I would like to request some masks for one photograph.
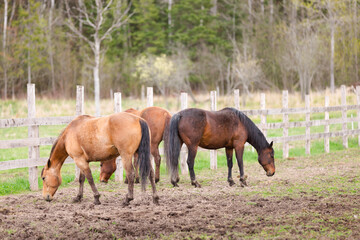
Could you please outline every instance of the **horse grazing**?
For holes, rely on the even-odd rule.
[[[154,176],[154,172],[151,165],[150,156],[150,135],[148,126],[146,121],[134,115],[126,113],[118,113],[107,116],[97,118],[87,115],[82,115],[73,120],[63,131],[53,145],[51,151],[49,159],[42,171],[41,176],[43,180],[43,189],[42,194],[45,200],[51,201],[62,180],[60,171],[65,159],[69,156],[73,158],[80,171],[79,181],[80,185],[78,195],[74,198],[74,202],[78,202],[82,200],[84,182],[86,177],[91,187],[94,194],[94,204],[100,204],[100,195],[94,183],[89,164],[92,161],[103,161],[114,158],[120,155],[129,180],[128,191],[123,205],[128,205],[133,198],[134,176],[135,176],[132,163],[132,157],[136,151],[139,156],[139,160],[142,189],[145,192],[146,178],[149,177],[152,186],[153,194],[153,203],[158,204],[158,198],[155,185]]]
[[[191,184],[198,188],[202,186],[196,181],[194,169],[194,160],[199,146],[206,149],[218,149],[224,147],[226,152],[228,171],[228,181],[230,186],[235,184],[232,178],[233,154],[233,149],[235,149],[236,157],[240,172],[240,178],[241,186],[247,185],[243,167],[243,159],[244,145],[247,141],[257,150],[258,156],[258,160],[266,172],[266,176],[273,176],[275,172],[273,141],[269,144],[266,140],[263,134],[253,122],[243,113],[233,108],[227,108],[217,111],[207,111],[195,108],[191,108],[179,112],[172,117],[170,123],[170,127],[168,140],[165,144],[165,152],[167,156],[167,164],[171,177],[171,183],[176,187],[179,180],[178,169],[178,160],[181,147],[184,142],[187,146],[188,150],[188,155],[187,162],[191,180]]]
[[[150,129],[151,135],[150,151],[154,158],[155,164],[155,182],[158,182],[160,178],[160,169],[161,157],[159,151],[159,145],[163,138],[165,129],[168,125],[170,121],[171,116],[169,112],[163,108],[157,107],[148,107],[140,111],[131,108],[125,111],[126,112],[134,114],[146,120]],[[116,169],[116,160],[113,159],[106,161],[101,162],[100,182],[108,182],[108,180],[115,171]],[[134,182],[139,183],[138,166],[138,157],[135,153],[134,160],[134,164],[136,169],[135,174],[136,178]],[[126,178],[125,180],[126,184],[128,182]]]

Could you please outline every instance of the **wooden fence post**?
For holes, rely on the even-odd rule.
[[[147,87],[147,107],[149,107],[153,106],[153,88],[151,87]]]
[[[262,113],[260,116],[261,120],[261,128],[263,133],[266,139],[267,134],[266,123],[266,114]],[[266,104],[265,93],[261,93],[260,96],[260,106],[261,110],[265,110],[266,108]]]
[[[345,132],[347,129],[347,119],[346,102],[346,87],[345,85],[341,85],[341,96],[342,114],[342,121],[343,119],[342,130],[344,131],[343,136],[343,144],[344,148],[348,148],[348,137]]]
[[[27,84],[27,94],[28,114],[28,118],[35,118],[36,116],[35,94],[35,84]],[[38,189],[38,172],[37,167],[29,167],[29,176],[30,190],[35,191],[39,190]],[[39,146],[35,146],[33,147],[29,147],[28,155],[29,159],[29,165],[30,165],[32,161],[37,161],[35,160],[40,158]],[[28,137],[31,138],[38,138],[39,136],[39,126],[29,126],[28,129]]]
[[[215,150],[210,150],[210,169],[217,169],[217,151]],[[216,91],[212,91],[210,92],[211,106],[211,111],[216,111]]]
[[[360,86],[357,86],[356,88],[357,104],[358,105],[360,105]],[[358,124],[357,126],[359,130],[360,128],[360,110],[358,107],[357,114],[357,124]],[[358,136],[358,144],[360,147],[360,133]]]
[[[188,150],[185,144],[184,143],[181,149],[180,156],[180,161],[181,173],[184,174],[188,174],[187,158]],[[188,97],[186,92],[182,92],[180,98],[181,96],[181,110],[187,109],[188,107]]]
[[[310,137],[310,126],[307,125],[310,124],[310,97],[311,96],[307,95],[305,97],[305,104],[306,112],[305,116],[306,124],[306,128],[305,133],[306,137],[305,144],[305,153],[306,155],[310,155],[311,144]]]
[[[235,89],[234,92],[234,104],[236,109],[239,110],[240,110],[240,102],[239,93],[239,89]]]
[[[78,85],[77,84],[76,91],[76,116],[79,116],[84,114],[84,86]],[[74,182],[77,182],[79,179],[80,173],[80,169],[75,165],[75,178]]]
[[[117,167],[115,173],[115,181],[118,182],[122,182],[123,180],[123,166],[120,155],[119,157],[116,158],[116,165]],[[122,111],[121,100],[121,92],[118,92],[114,93],[114,112],[117,113],[121,112]]]
[[[325,152],[327,153],[331,152],[330,151],[329,136],[325,136],[324,140],[324,144]],[[324,131],[325,133],[329,133],[330,131],[330,127],[329,123],[326,123],[325,127],[324,125]],[[325,96],[325,107],[329,107],[329,96]],[[328,121],[329,119],[329,111],[325,110],[325,120]]]
[[[288,115],[289,114],[285,113],[283,115],[283,121],[284,125],[283,132],[283,137],[288,137],[288,124],[289,122]],[[283,109],[286,110],[288,107],[288,91],[286,90],[284,90],[282,96]],[[284,139],[283,146],[283,158],[288,158],[289,156],[289,146],[288,141]]]

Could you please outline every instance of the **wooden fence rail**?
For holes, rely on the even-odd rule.
[[[346,89],[343,85],[341,88],[341,106],[329,106],[329,96],[325,97],[324,107],[310,107],[310,96],[306,96],[305,107],[297,108],[289,108],[288,103],[288,92],[283,90],[282,108],[278,109],[266,109],[265,94],[261,93],[260,98],[260,109],[246,110],[242,111],[247,115],[260,116],[260,121],[259,128],[264,132],[265,136],[268,135],[268,130],[275,129],[283,129],[283,136],[277,137],[267,137],[268,141],[273,141],[276,143],[283,143],[283,158],[289,157],[289,142],[296,141],[304,141],[306,154],[310,154],[311,140],[324,139],[324,147],[326,152],[330,152],[329,143],[329,138],[336,137],[343,137],[343,147],[348,148],[348,136],[358,136],[359,145],[360,147],[360,88],[357,86],[356,93],[357,105],[346,105]],[[0,140],[0,149],[27,147],[29,148],[29,158],[0,162],[0,170],[4,170],[29,167],[29,178],[31,190],[38,190],[38,175],[37,166],[41,166],[45,165],[48,158],[39,158],[39,146],[48,145],[52,145],[57,137],[39,137],[38,126],[51,125],[62,125],[67,124],[71,121],[78,115],[84,114],[84,88],[81,86],[77,86],[77,96],[75,112],[74,116],[54,117],[45,117],[39,118],[35,117],[35,88],[34,84],[28,84],[28,118],[10,119],[0,119],[0,128],[24,127],[28,127],[28,139],[4,140]],[[114,100],[115,112],[121,112],[121,93],[114,93]],[[305,135],[299,135],[289,136],[289,128],[305,127]],[[186,149],[182,149],[181,160],[181,172],[187,174],[186,157]],[[267,115],[282,115],[284,121],[280,122],[267,123]],[[147,106],[153,106],[153,88],[147,88]],[[304,121],[289,121],[289,114],[300,114],[304,116]],[[211,154],[210,168],[217,169],[216,153],[214,150]],[[116,174],[116,181],[122,181],[122,168],[120,158],[117,161],[119,168]],[[181,93],[181,109],[187,109],[187,93]],[[216,98],[217,94],[214,90],[211,94],[211,110],[216,110]],[[234,90],[234,104],[237,109],[240,109],[239,98],[239,90]],[[311,133],[311,127],[315,126],[324,126],[324,133]],[[311,120],[310,116],[315,113],[324,113],[324,119]],[[330,124],[341,124],[342,130],[330,132]],[[329,113],[334,111],[341,112],[341,118],[329,118]],[[356,117],[347,117],[347,111],[356,109]],[[347,125],[354,122],[358,122],[357,129],[348,129]],[[64,163],[75,163],[69,156]],[[76,176],[79,172],[76,168]]]

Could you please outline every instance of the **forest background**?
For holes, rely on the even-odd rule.
[[[1,38],[0,95],[2,99],[17,98],[26,96],[26,83],[36,83],[36,92],[42,96],[62,98],[75,97],[75,85],[83,85],[87,95],[108,98],[111,91],[120,91],[126,96],[140,97],[141,86],[154,86],[155,92],[166,96],[183,91],[193,94],[218,88],[220,94],[228,94],[238,87],[242,96],[257,90],[279,90],[300,91],[303,97],[312,90],[333,89],[341,84],[350,85],[359,82],[359,51],[360,47],[359,32],[359,0],[138,0],[127,1],[121,0],[80,0],[66,1],[44,0],[3,0],[0,4],[1,28]]]

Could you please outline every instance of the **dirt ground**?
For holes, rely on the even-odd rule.
[[[41,192],[0,197],[0,239],[185,239],[233,239],[256,238],[299,239],[303,238],[332,239],[360,239],[360,148],[311,157],[291,159],[276,162],[276,174],[269,179],[258,163],[245,163],[245,172],[248,176],[249,187],[241,188],[238,179],[233,187],[229,187],[226,181],[226,168],[215,171],[203,171],[197,174],[197,179],[202,185],[201,189],[190,187],[189,176],[181,176],[180,188],[171,188],[167,177],[163,177],[157,186],[160,199],[160,206],[153,205],[149,185],[145,194],[141,193],[139,186],[136,186],[134,201],[127,207],[121,206],[128,186],[111,182],[107,185],[98,184],[102,204],[94,207],[91,189],[86,182],[83,202],[74,204],[70,201],[77,193],[77,184],[69,188],[60,188],[51,203],[45,202],[41,197]],[[234,167],[233,172],[237,173],[238,169]]]

